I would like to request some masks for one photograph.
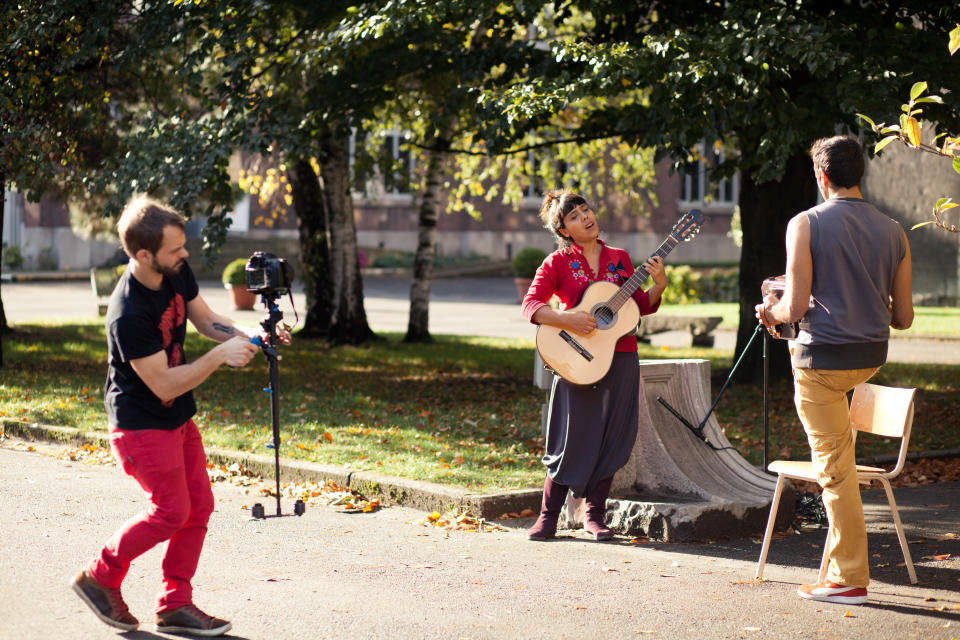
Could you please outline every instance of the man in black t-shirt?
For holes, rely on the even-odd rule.
[[[143,196],[128,203],[117,224],[120,239],[130,260],[111,297],[106,318],[108,365],[105,395],[112,451],[126,473],[134,477],[149,496],[151,506],[125,523],[101,549],[99,556],[73,578],[72,587],[103,622],[122,630],[135,630],[139,624],[124,602],[119,589],[132,560],[159,543],[167,541],[162,560],[163,584],[156,609],[156,630],[207,636],[221,635],[232,627],[228,621],[205,614],[193,604],[191,580],[196,570],[214,501],[200,433],[192,418],[196,411],[192,390],[222,365],[245,366],[259,349],[249,341],[261,331],[240,326],[212,311],[201,297],[193,274],[188,265],[184,218],[168,206]],[[187,318],[201,334],[220,343],[193,362],[187,363],[184,352]],[[278,339],[289,344],[289,332],[278,328]]]

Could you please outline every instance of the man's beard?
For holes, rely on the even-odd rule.
[[[155,256],[153,256],[151,266],[154,270],[162,275],[171,277],[178,275],[185,261],[181,259],[174,266],[166,266],[160,265]]]

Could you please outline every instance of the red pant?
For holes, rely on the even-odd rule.
[[[93,578],[107,588],[119,588],[129,568],[131,561],[161,542],[167,541],[162,560],[163,587],[158,597],[157,613],[193,603],[191,580],[195,573],[214,503],[201,436],[194,422],[190,420],[176,430],[118,430],[111,427],[110,437],[112,450],[125,472],[135,478],[149,497],[151,506],[129,520],[111,537],[89,569]]]

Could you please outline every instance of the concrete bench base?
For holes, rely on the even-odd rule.
[[[750,464],[729,444],[713,415],[705,424],[704,435],[717,450],[711,449],[656,400],[660,396],[696,427],[711,404],[708,360],[640,360],[643,389],[641,396],[638,435],[628,462],[615,476],[606,514],[607,524],[620,534],[671,541],[686,541],[728,539],[763,533],[777,478]],[[569,499],[560,526],[574,527],[582,524],[583,501]],[[793,491],[784,491],[778,515],[778,529],[792,521],[795,508]]]

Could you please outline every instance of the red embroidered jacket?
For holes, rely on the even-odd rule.
[[[598,275],[593,273],[579,246],[574,244],[550,254],[539,268],[522,303],[522,313],[530,322],[536,310],[546,305],[553,295],[557,296],[564,310],[574,307],[579,303],[587,287],[597,281],[604,280],[620,286],[635,272],[628,253],[624,250],[607,246],[599,239],[601,250]],[[633,295],[642,316],[652,314],[659,308],[660,300],[651,307],[648,293],[638,288]],[[636,336],[632,333],[618,340],[615,350],[619,352],[635,352],[637,348]]]

